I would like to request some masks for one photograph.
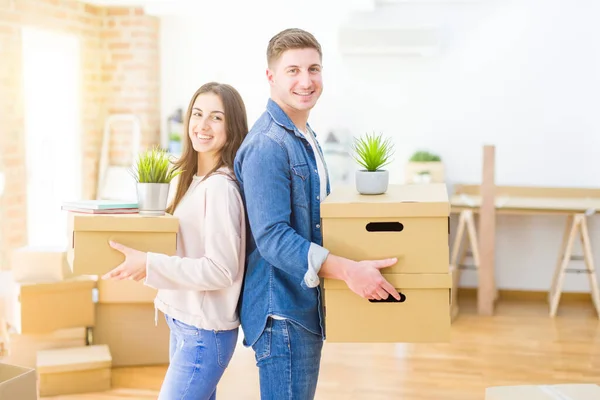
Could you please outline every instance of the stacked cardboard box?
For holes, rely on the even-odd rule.
[[[97,318],[95,326],[92,332],[92,343],[108,345],[113,356],[113,367],[169,364],[169,345],[170,331],[163,316],[156,313],[153,302],[157,291],[142,284],[144,283],[128,280],[119,281],[105,280],[99,280],[98,285],[99,293],[99,300],[97,306]]]
[[[0,399],[38,400],[35,369],[27,368],[3,363],[0,363]]]
[[[353,187],[337,187],[321,205],[322,227],[324,247],[334,254],[358,261],[383,259],[395,257],[399,260],[395,265],[381,270],[382,274],[400,293],[400,301],[395,301],[391,294],[386,301],[373,301],[363,298],[351,291],[344,281],[327,279],[323,282],[327,341],[332,342],[447,342],[450,337],[450,301],[451,275],[449,271],[449,251],[448,244],[450,208],[445,184],[427,184],[423,185],[391,185],[385,194],[373,196],[359,195]]]
[[[99,277],[119,265],[124,259],[124,255],[109,246],[109,239],[140,250],[175,254],[178,220],[170,215],[162,217],[143,217],[136,214],[102,215],[69,213],[68,248],[54,249],[28,247],[15,250],[12,259],[11,284],[6,286],[7,278],[1,281],[7,288],[0,287],[0,299],[4,301],[5,307],[0,307],[0,326],[5,326],[4,319],[9,326],[8,354],[2,362],[36,369],[39,376],[39,393],[45,396],[100,391],[110,389],[110,368],[120,365],[143,365],[168,363],[169,332],[163,317],[155,328],[153,300],[156,291],[135,281],[99,281]],[[0,373],[0,394],[5,381],[14,381],[9,377],[25,371],[7,367],[5,376]]]

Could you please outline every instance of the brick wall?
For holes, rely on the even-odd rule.
[[[75,0],[0,0],[0,106],[0,167],[6,173],[6,184],[4,196],[0,200],[0,269],[6,268],[9,253],[14,248],[24,245],[27,241],[25,135],[21,56],[21,37],[20,28],[25,25],[74,34],[80,39],[82,59],[81,106],[82,145],[83,159],[82,172],[83,198],[95,197],[96,179],[104,120],[109,113],[137,113],[142,123],[142,143],[144,147],[159,143],[160,124],[158,31],[160,27],[156,18],[144,15],[141,9],[95,7]],[[114,133],[113,151],[110,158],[112,163],[131,163],[131,158],[126,156],[130,143],[126,129],[116,129]]]

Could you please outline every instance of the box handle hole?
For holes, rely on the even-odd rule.
[[[374,303],[401,303],[406,301],[406,297],[403,293],[399,292],[397,293],[400,295],[400,299],[398,300],[393,297],[394,296],[389,295],[386,299],[382,300],[377,300],[369,299],[369,302]]]
[[[366,225],[366,230],[369,232],[401,232],[404,228],[402,223],[398,222],[371,222]]]

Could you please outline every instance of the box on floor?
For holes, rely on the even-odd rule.
[[[391,295],[385,301],[371,301],[354,294],[343,281],[325,279],[323,283],[327,341],[332,342],[448,342],[450,337],[450,293],[452,280],[449,270],[449,220],[450,208],[446,186],[442,184],[423,185],[390,185],[386,194],[374,196],[362,196],[352,187],[337,187],[321,205],[322,226],[324,247],[334,254],[357,261],[382,259],[397,257],[398,261],[395,265],[381,270],[382,274],[402,295],[398,302]]]
[[[595,384],[559,384],[557,385],[529,385],[507,386],[500,386],[487,388],[485,392],[485,400],[596,400],[600,399],[600,386]]]
[[[38,396],[36,371],[32,369],[0,362],[0,399],[7,400],[37,400]]]
[[[108,245],[111,240],[141,251],[162,253],[169,255],[175,255],[176,251],[179,222],[177,218],[168,214],[162,216],[150,217],[137,214],[81,214],[69,212],[68,217],[68,261],[73,275],[103,275],[116,267],[124,261],[124,255]]]
[[[36,367],[39,377],[39,392],[41,397],[106,391],[111,389],[111,375],[112,359],[109,347],[100,345],[38,351]]]

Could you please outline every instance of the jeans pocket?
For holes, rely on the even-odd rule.
[[[185,335],[198,336],[200,330],[197,328],[193,326],[184,323],[174,318],[171,318],[171,322],[176,331],[180,333]]]
[[[221,368],[227,368],[233,356],[236,347],[238,335],[238,331],[236,328],[235,330],[225,331],[214,331],[216,345],[217,359],[218,363]]]
[[[272,319],[268,317],[266,325],[262,333],[256,343],[252,347],[255,353],[256,362],[260,362],[260,361],[265,359],[271,355],[271,348],[272,326]]]

